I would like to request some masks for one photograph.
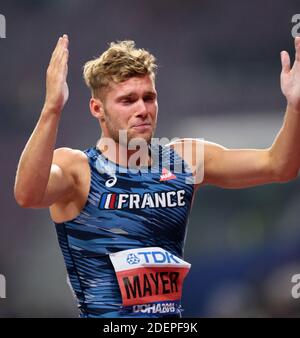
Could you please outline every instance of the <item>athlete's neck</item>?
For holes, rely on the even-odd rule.
[[[101,137],[97,143],[96,147],[100,150],[103,155],[110,161],[122,166],[132,168],[137,168],[146,166],[150,166],[152,162],[151,156],[149,154],[149,147],[145,148],[145,144],[143,147],[144,149],[140,148],[134,149],[128,149],[129,146],[118,143],[111,139],[107,143],[107,138],[103,138]]]

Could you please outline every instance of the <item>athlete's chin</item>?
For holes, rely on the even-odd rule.
[[[148,145],[151,141],[151,135],[146,135],[148,136],[142,135],[135,135],[135,136],[129,139],[129,143],[130,141],[132,145],[136,144],[137,145],[141,144],[141,140],[147,143]]]
[[[148,143],[150,142],[153,135],[152,128],[151,130],[135,132],[133,134],[132,132],[129,138],[130,140],[135,139],[143,139]]]

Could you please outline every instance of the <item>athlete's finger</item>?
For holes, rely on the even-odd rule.
[[[63,36],[59,38],[56,46],[54,52],[53,50],[52,56],[50,62],[55,64],[57,61],[58,60],[60,61],[62,57],[63,53],[63,50],[66,48],[68,48],[68,37],[65,33]]]
[[[67,74],[68,68],[68,62],[69,52],[66,48],[64,51],[64,53],[62,59],[62,66],[65,74]]]
[[[60,62],[58,63],[65,62],[66,62],[68,58],[65,61],[65,56],[68,56],[68,46],[69,42],[68,37],[66,34],[64,34],[61,42],[61,46],[58,50],[55,59]]]
[[[64,34],[62,38],[62,43],[65,48],[68,48],[69,43],[69,39],[67,34]]]
[[[281,53],[281,57],[282,71],[284,73],[288,73],[290,70],[290,59],[289,55],[286,51],[282,51]]]
[[[61,38],[60,36],[55,47],[52,53],[51,59],[50,62],[55,58],[60,48],[62,40],[62,36]]]

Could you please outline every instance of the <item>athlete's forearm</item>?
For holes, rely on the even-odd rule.
[[[283,125],[276,137],[270,149],[271,160],[271,164],[277,174],[284,180],[288,180],[296,177],[300,166],[300,112],[296,111],[295,109],[288,105],[286,111],[284,119]]]
[[[31,135],[23,151],[19,161],[15,182],[14,192],[17,202],[24,207],[32,205],[39,201],[43,198],[49,179],[54,149],[56,141],[60,115],[53,111],[50,111],[45,107],[42,111],[39,119],[34,130]]]

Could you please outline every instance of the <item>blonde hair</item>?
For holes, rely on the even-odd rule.
[[[93,97],[98,95],[103,88],[107,87],[111,81],[118,83],[122,82],[134,76],[141,76],[150,75],[154,78],[157,67],[155,57],[146,50],[144,49],[139,49],[135,48],[135,42],[130,40],[125,40],[123,41],[111,42],[109,48],[97,58],[86,62],[83,68],[83,75],[86,85],[91,89]]]

